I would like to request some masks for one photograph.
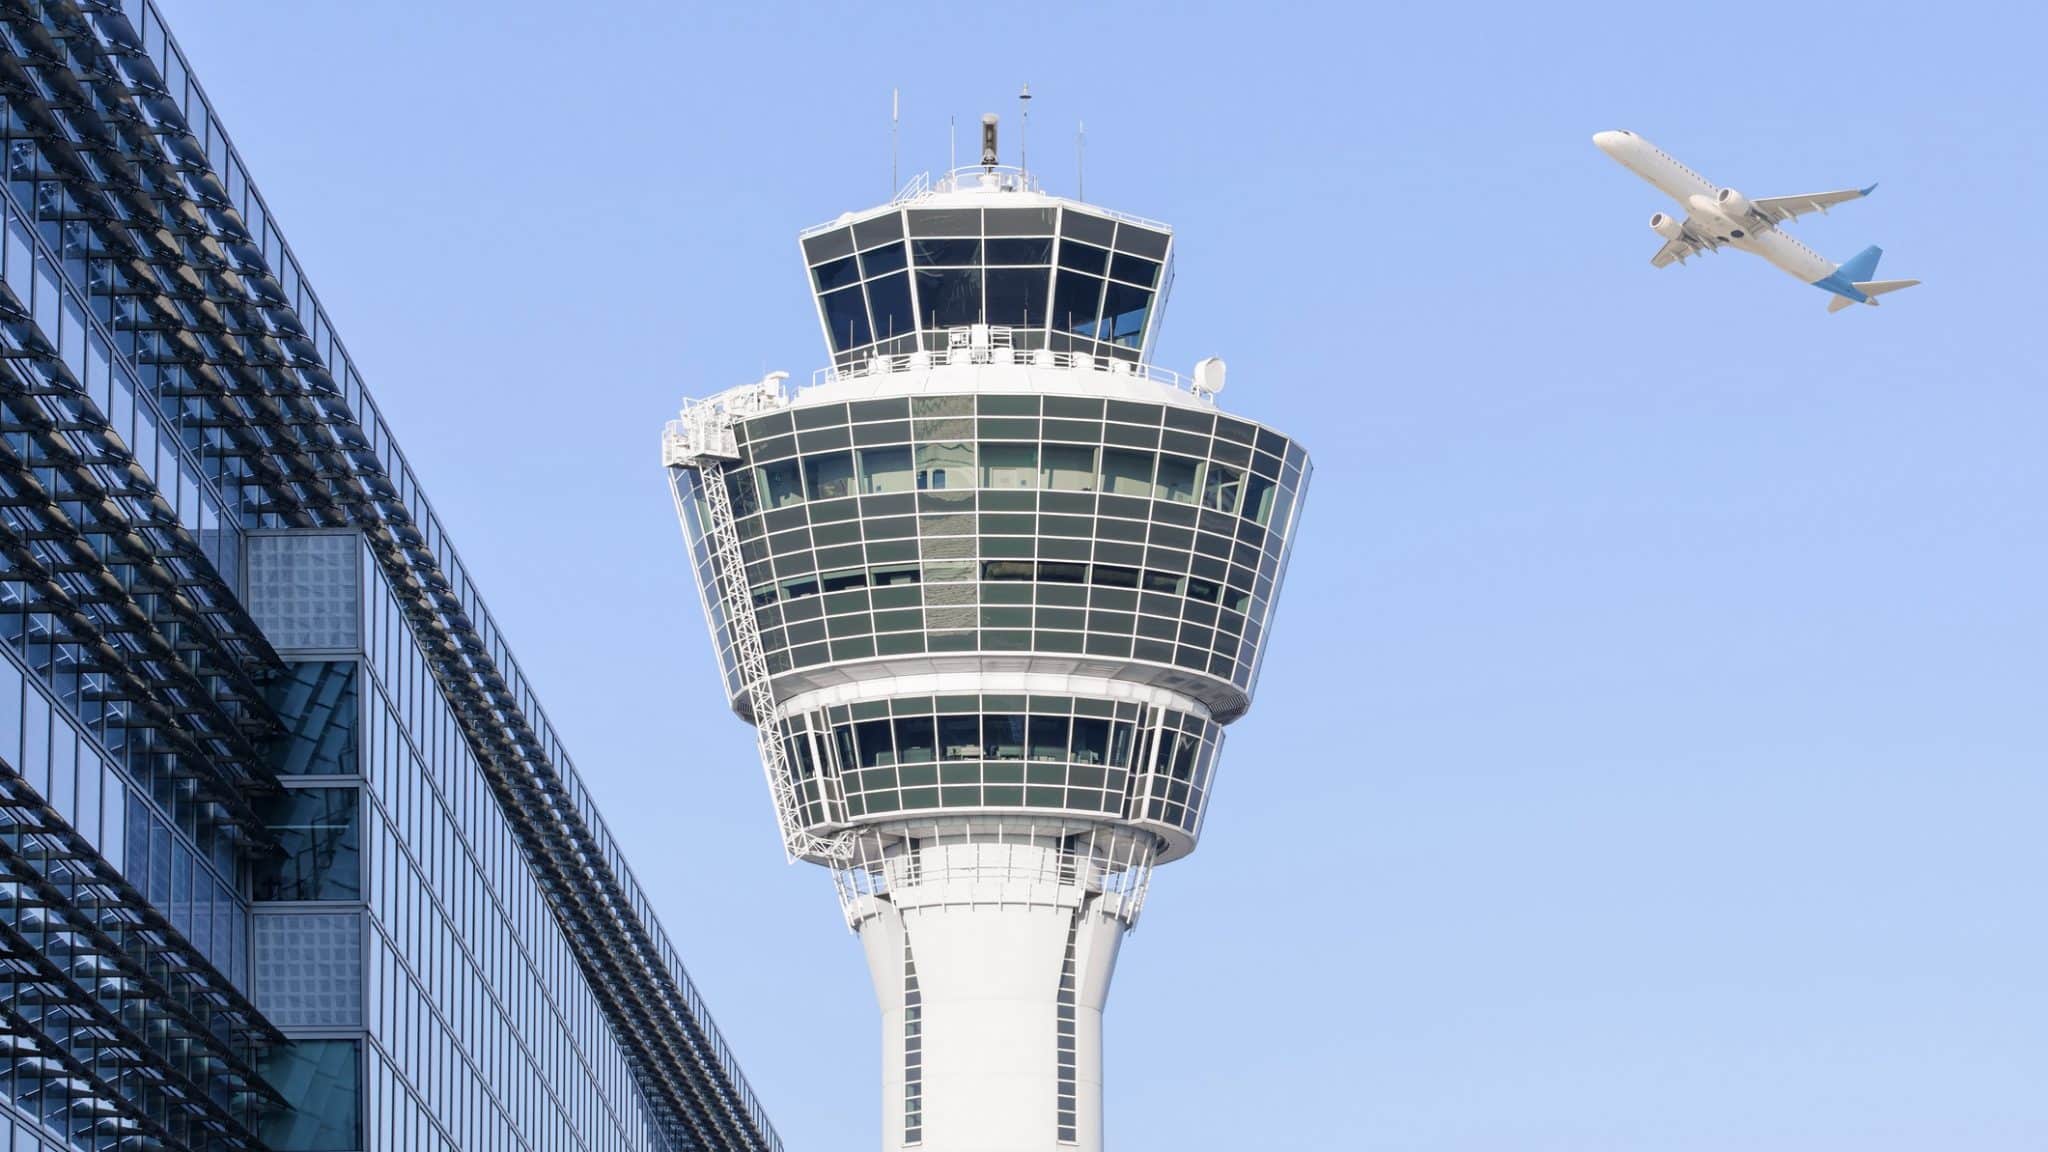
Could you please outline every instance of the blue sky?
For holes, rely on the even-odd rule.
[[[1072,190],[1074,123],[1087,121],[1089,198],[1175,224],[1180,263],[1159,360],[1229,359],[1227,407],[1302,437],[1319,467],[1255,710],[1233,729],[1201,851],[1161,872],[1110,999],[1108,1140],[1120,1152],[1295,1146],[1414,1150],[2005,1150],[2048,1145],[2048,933],[2040,913],[2048,633],[2042,344],[2040,16],[2018,5],[1574,6],[1123,4],[843,6],[752,4],[163,0],[175,29],[792,1150],[872,1147],[878,1116],[873,994],[821,871],[783,866],[748,732],[718,707],[713,665],[656,456],[656,431],[681,398],[825,361],[794,250],[797,229],[887,196],[889,88],[902,88],[904,171],[945,166],[947,115],[967,125],[1032,84],[1034,163],[1055,191]],[[1589,143],[1603,127],[1632,127],[1715,180],[1760,197],[1883,182],[1875,196],[1793,227],[1835,260],[1882,243],[1884,275],[1928,282],[1875,308],[1828,316],[1825,296],[1739,253],[1656,272],[1648,214],[1671,206]]]

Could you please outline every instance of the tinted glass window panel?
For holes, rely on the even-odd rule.
[[[1033,716],[1029,718],[1030,760],[1064,761],[1068,750],[1070,722],[1067,717]]]
[[[871,494],[914,491],[915,485],[911,448],[906,446],[860,449],[860,481],[862,494]]]
[[[938,721],[939,731],[938,739],[943,757],[947,760],[971,760],[980,759],[983,753],[980,736],[980,718],[976,715],[952,716],[940,716]]]
[[[354,900],[360,897],[359,828],[359,792],[353,787],[288,790],[267,803],[266,824],[282,848],[278,855],[258,858],[253,869],[256,900]]]
[[[1050,236],[1054,229],[1055,208],[1000,208],[985,210],[985,233],[991,236]]]
[[[1107,218],[1096,216],[1069,208],[1062,213],[1061,236],[1076,238],[1105,247],[1111,246],[1114,237],[1115,223]]]
[[[1164,260],[1170,238],[1168,234],[1147,229],[1126,223],[1119,223],[1114,245],[1120,250],[1155,260]]]
[[[261,1075],[291,1104],[290,1111],[269,1111],[264,1115],[261,1133],[264,1144],[278,1152],[353,1152],[364,1147],[361,1121],[360,1061],[357,1042],[349,1040],[301,1040],[263,1050],[259,1057]]]
[[[981,210],[971,209],[939,209],[913,210],[908,213],[910,235],[917,236],[973,237],[981,234]]]
[[[1062,270],[1057,277],[1051,317],[1053,328],[1092,337],[1096,332],[1103,282],[1098,278]]]
[[[1025,748],[1025,717],[1021,715],[991,715],[983,717],[984,751],[987,759],[1015,761],[1024,759]]]
[[[1046,324],[1049,306],[1050,274],[1046,269],[1008,269],[998,268],[987,271],[987,303],[986,318],[988,323],[1029,327],[1042,327]]]
[[[901,270],[907,265],[904,245],[899,241],[861,253],[859,259],[862,275],[871,278]]]
[[[1110,274],[1114,278],[1145,287],[1155,287],[1160,266],[1155,262],[1119,253],[1113,257]]]
[[[872,219],[856,223],[852,229],[854,244],[861,248],[867,248],[888,240],[900,239],[903,234],[902,215],[898,212],[890,212]]]
[[[1090,447],[1075,445],[1049,444],[1043,447],[1042,479],[1044,487],[1059,490],[1083,492],[1093,492],[1096,486],[1096,450]]]
[[[935,759],[934,738],[934,720],[929,716],[900,717],[894,721],[894,733],[899,762],[904,764],[929,763]]]
[[[1201,462],[1170,454],[1162,454],[1158,468],[1156,494],[1158,498],[1186,504],[1195,504],[1198,488],[1196,483]]]
[[[824,294],[820,298],[835,351],[844,351],[870,343],[872,339],[865,305],[861,290],[858,286]]]
[[[846,257],[822,264],[813,269],[815,283],[819,291],[828,291],[852,285],[861,277],[854,257]]]
[[[1142,341],[1142,336],[1153,294],[1148,290],[1130,287],[1112,282],[1107,287],[1103,308],[1102,330],[1097,335],[1126,347],[1138,347]]]
[[[346,775],[357,772],[356,716],[357,704],[356,665],[352,662],[310,661],[291,665],[287,674],[271,685],[270,702],[289,732],[287,738],[279,743],[272,762],[277,772],[289,775],[333,774]]]
[[[921,489],[974,488],[974,444],[956,441],[921,444],[916,447],[917,488]]]
[[[839,229],[805,239],[803,243],[807,263],[816,264],[851,254],[854,248],[850,230]]]
[[[1107,250],[1069,240],[1060,245],[1060,267],[1100,275],[1107,271],[1110,254]]]
[[[1122,449],[1105,448],[1102,454],[1103,491],[1118,495],[1148,497],[1152,494],[1155,457],[1153,453]]]
[[[915,315],[911,300],[909,278],[907,274],[897,273],[869,282],[866,287],[872,314],[872,330],[877,337],[887,339],[914,332],[916,328]]]
[[[993,265],[1043,265],[1051,263],[1052,239],[1047,237],[1042,238],[1008,239],[992,239],[986,242],[986,263]]]
[[[918,304],[927,326],[933,328],[965,326],[981,321],[981,272],[977,269],[954,270],[924,270],[917,273]]]
[[[862,721],[854,725],[859,751],[859,763],[862,768],[893,766],[896,761],[890,730],[890,723],[885,720]]]
[[[796,459],[789,459],[761,466],[756,469],[757,489],[764,499],[764,506],[771,509],[794,506],[803,503],[803,490]]]
[[[1203,506],[1223,513],[1236,513],[1243,487],[1244,475],[1240,470],[1210,462],[1204,485]]]
[[[1012,489],[1028,489],[1035,486],[1038,471],[1037,446],[1032,444],[1006,443],[985,443],[980,446],[981,468],[981,486],[985,488]]]
[[[974,239],[916,239],[911,242],[913,260],[919,267],[942,266],[966,266],[980,263],[981,241]]]
[[[1277,488],[1272,480],[1253,474],[1246,480],[1244,500],[1241,515],[1263,526],[1269,524],[1273,509]]]
[[[809,498],[813,500],[833,499],[853,495],[853,461],[851,452],[836,452],[811,456],[804,459],[806,486]]]

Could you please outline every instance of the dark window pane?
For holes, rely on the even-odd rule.
[[[914,485],[911,451],[909,446],[860,449],[860,478],[862,494],[870,494],[913,491]]]
[[[979,263],[981,247],[979,239],[916,239],[911,242],[913,260],[919,267],[942,266],[965,266]]]
[[[992,269],[987,272],[987,323],[1035,327],[1044,325],[1047,317],[1050,274],[1046,269]]]
[[[1096,330],[1103,281],[1097,278],[1063,270],[1058,274],[1052,309],[1052,324],[1055,329],[1093,336]]]
[[[957,236],[964,237],[979,236],[981,232],[980,209],[944,209],[916,210],[909,212],[909,231],[912,236]]]
[[[804,457],[804,468],[807,491],[811,500],[831,499],[853,495],[853,461],[851,452],[836,452]]]
[[[1110,720],[1083,717],[1074,720],[1071,759],[1077,763],[1096,765],[1102,764],[1108,757]]]
[[[1061,236],[1076,238],[1105,247],[1111,246],[1113,240],[1115,224],[1109,219],[1068,208],[1062,213]]]
[[[1155,287],[1160,266],[1156,262],[1118,253],[1113,258],[1110,275],[1114,278],[1149,288]]]
[[[772,509],[797,505],[804,500],[797,460],[788,459],[757,467],[757,490],[764,498],[765,507]]]
[[[1102,329],[1098,336],[1128,347],[1138,347],[1142,341],[1142,335],[1152,298],[1151,291],[1113,283],[1108,284],[1104,301]]]
[[[1066,758],[1069,740],[1069,719],[1065,717],[1035,716],[1029,717],[1030,759],[1060,761]]]
[[[1021,715],[989,715],[984,718],[984,748],[987,758],[998,760],[1020,760],[1024,758],[1024,737],[1025,717]]]
[[[352,1152],[363,1147],[358,1043],[351,1040],[301,1040],[262,1050],[259,1058],[261,1074],[291,1106],[289,1111],[267,1111],[260,1132],[265,1145],[280,1152]]]
[[[1118,225],[1115,244],[1119,250],[1155,260],[1164,260],[1170,238],[1168,234],[1154,231],[1124,223]]]
[[[1053,241],[1048,237],[1044,238],[1010,239],[991,239],[986,244],[986,263],[993,265],[1039,265],[1050,264]]]
[[[870,328],[861,289],[857,286],[825,294],[820,297],[827,325],[835,350],[842,351],[861,346],[871,342]]]
[[[903,232],[902,215],[893,211],[874,218],[856,223],[852,229],[855,246],[862,248],[868,248],[885,241],[901,239]]]
[[[276,771],[289,775],[330,774],[344,775],[357,773],[356,712],[357,706],[356,665],[352,662],[312,661],[291,665],[287,674],[272,685],[269,693],[271,705],[286,726],[289,736],[278,744],[273,760]]]
[[[975,715],[951,715],[939,717],[939,741],[943,757],[948,760],[972,760],[981,758],[982,752],[979,730],[979,717]]]
[[[900,764],[931,763],[934,759],[934,722],[930,716],[899,717],[894,721],[895,741]]]
[[[900,241],[860,253],[861,275],[871,278],[903,269],[906,262],[905,246]]]
[[[918,306],[928,328],[940,328],[971,325],[981,320],[981,273],[977,268],[939,271],[918,271],[917,276]]]
[[[854,248],[850,232],[844,228],[807,238],[802,242],[807,264],[815,264],[851,254]]]
[[[852,285],[861,277],[853,257],[846,257],[822,264],[813,269],[814,279],[819,291],[827,291]]]
[[[985,233],[991,236],[1050,236],[1053,231],[1055,209],[1046,208],[992,208],[985,211]]]
[[[871,282],[866,286],[873,319],[873,331],[879,337],[885,339],[914,332],[916,327],[907,274],[897,273]]]
[[[359,830],[359,791],[354,787],[287,790],[267,803],[265,823],[281,845],[278,855],[257,857],[253,870],[256,900],[354,900],[360,897]]]
[[[894,765],[895,760],[889,722],[885,720],[861,721],[854,726],[859,747],[859,765],[864,768],[869,768]]]
[[[1061,244],[1059,262],[1061,267],[1101,275],[1107,270],[1110,253],[1104,249],[1068,240]]]
[[[1121,449],[1104,449],[1103,454],[1103,491],[1119,495],[1146,497],[1151,496],[1155,457],[1153,453]]]

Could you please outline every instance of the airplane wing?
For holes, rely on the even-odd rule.
[[[1787,222],[1814,211],[1825,212],[1829,207],[1867,196],[1877,185],[1859,189],[1847,189],[1815,194],[1755,199],[1750,202],[1753,212],[1774,224]]]
[[[1664,268],[1675,262],[1682,263],[1694,256],[1713,251],[1721,245],[1694,225],[1689,216],[1685,222],[1680,236],[1665,243],[1652,258],[1653,267]]]

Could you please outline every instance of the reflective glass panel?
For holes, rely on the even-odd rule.
[[[290,665],[286,675],[274,682],[269,691],[270,702],[289,732],[278,744],[272,761],[276,771],[290,775],[325,774],[345,775],[356,773],[356,665],[352,662],[309,661]]]
[[[827,293],[820,297],[827,325],[835,350],[844,351],[871,342],[871,332],[861,288],[857,286]]]
[[[356,787],[289,789],[268,803],[266,825],[281,844],[279,855],[258,857],[253,868],[255,899],[262,900],[354,900],[360,896],[359,830],[359,795]]]
[[[263,1050],[259,1056],[262,1075],[291,1105],[290,1112],[269,1112],[264,1116],[261,1133],[265,1144],[279,1152],[352,1152],[363,1147],[358,1043],[352,1040],[302,1040]]]
[[[916,331],[915,314],[912,306],[908,274],[895,273],[870,282],[866,285],[872,316],[873,331],[878,338],[887,339]]]
[[[993,268],[986,272],[986,319],[988,323],[1028,327],[1045,326],[1049,306],[1050,272],[1043,268]]]
[[[912,465],[912,450],[908,445],[878,448],[864,448],[859,451],[861,493],[870,494],[912,491],[916,485]]]
[[[971,325],[981,320],[981,271],[975,268],[921,270],[916,273],[918,306],[928,329]]]

